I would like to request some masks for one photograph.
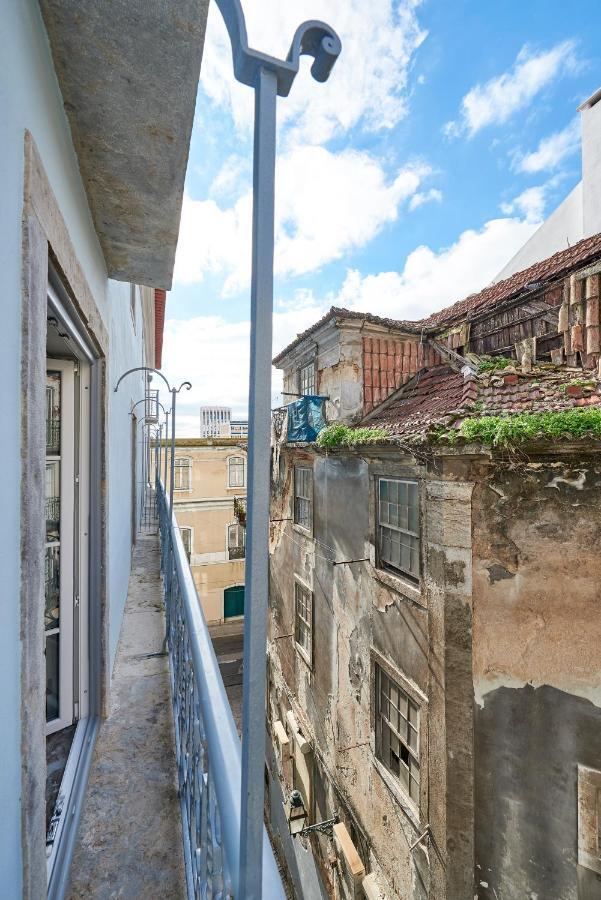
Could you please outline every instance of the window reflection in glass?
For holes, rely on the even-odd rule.
[[[49,543],[59,540],[60,534],[59,522],[60,520],[60,462],[46,462],[45,485],[45,508],[46,530],[46,542]]]
[[[46,720],[51,721],[59,717],[59,634],[58,633],[47,636],[46,641]]]
[[[61,377],[59,372],[48,372],[46,379],[46,451],[48,455],[60,455],[60,414],[61,392]]]
[[[46,547],[45,562],[45,629],[48,630],[58,628],[59,624],[60,582],[60,551],[58,546]]]

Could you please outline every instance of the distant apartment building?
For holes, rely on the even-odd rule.
[[[200,438],[207,438],[224,436],[229,436],[230,423],[231,417],[231,409],[227,407],[213,406],[200,407]]]
[[[227,437],[181,439],[176,439],[176,452],[174,466],[174,506],[182,538],[190,563],[199,598],[208,623],[217,624],[244,614],[244,578],[245,568],[247,455],[245,442]]]
[[[233,438],[248,438],[248,420],[230,420],[230,436]]]

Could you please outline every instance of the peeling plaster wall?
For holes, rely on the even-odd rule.
[[[473,526],[474,566],[474,624],[473,675],[476,704],[474,716],[476,783],[476,896],[482,900],[552,897],[556,900],[582,900],[601,896],[601,877],[577,865],[577,767],[579,763],[601,770],[601,618],[598,611],[601,598],[601,461],[582,453],[576,458],[533,459],[481,467],[474,495]]]
[[[292,515],[293,465],[312,465],[314,473],[313,536],[308,536],[290,522],[272,522],[270,556],[270,720],[286,721],[286,712],[291,708],[314,750],[312,822],[329,817],[338,809],[368,872],[375,872],[388,897],[415,900],[463,897],[466,884],[471,892],[473,873],[472,769],[471,576],[470,483],[446,483],[394,450],[383,457],[283,448],[279,480],[273,485],[271,519],[286,519]],[[392,775],[376,760],[374,738],[374,665],[376,661],[418,697],[422,708],[420,812],[411,807]],[[375,479],[378,473],[422,478],[423,539],[422,544],[422,585],[420,589],[375,568]],[[314,592],[314,666],[309,667],[294,644],[294,581],[296,575]],[[327,839],[313,839],[323,882],[333,894],[341,888],[328,861]],[[409,851],[428,821],[432,825],[440,858],[431,844]],[[291,841],[286,853],[296,854],[298,864],[306,850]],[[307,896],[318,896],[316,883],[308,891]],[[345,560],[363,560],[369,561],[332,565]]]

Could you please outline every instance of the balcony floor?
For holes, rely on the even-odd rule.
[[[167,656],[161,652],[165,630],[161,589],[159,543],[156,534],[140,534],[134,552],[128,594],[112,680],[110,714],[102,724],[95,750],[71,873],[70,898],[137,900],[141,898],[182,898],[186,897],[182,847],[182,837]]]

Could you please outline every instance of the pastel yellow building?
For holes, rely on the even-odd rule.
[[[217,437],[213,438],[181,438],[176,440],[174,475],[174,508],[181,535],[187,552],[199,597],[208,623],[216,624],[242,616],[244,611],[246,491],[247,467],[246,440]]]

